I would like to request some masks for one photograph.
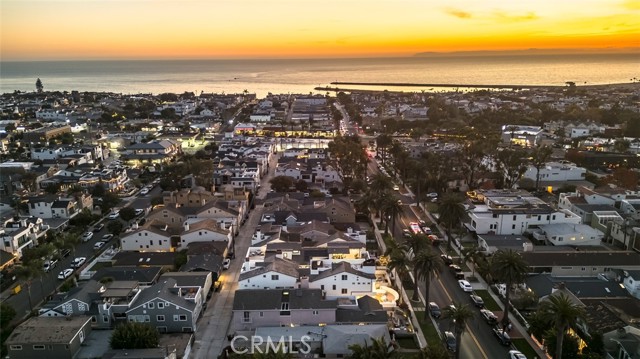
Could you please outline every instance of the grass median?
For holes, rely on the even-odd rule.
[[[424,311],[420,310],[415,310],[414,312],[419,322],[420,327],[423,334],[429,346],[442,346],[442,341],[439,335],[437,328],[435,327],[430,319],[425,320],[424,315],[425,315]]]
[[[534,348],[532,348],[528,341],[524,338],[514,338],[513,340],[512,338],[512,343],[515,348],[521,352],[528,358],[538,358],[538,355]]]

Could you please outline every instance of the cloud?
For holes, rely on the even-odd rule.
[[[468,19],[472,18],[472,14],[458,9],[452,8],[448,8],[444,10],[446,14],[462,19]]]
[[[505,22],[510,23],[517,22],[530,21],[535,20],[539,18],[534,12],[529,12],[525,14],[510,14],[500,11],[496,11],[493,15],[496,20],[500,22]]]

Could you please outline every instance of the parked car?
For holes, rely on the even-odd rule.
[[[43,265],[43,270],[48,273],[51,269],[55,268],[57,264],[57,260],[52,259],[52,260],[45,261]]]
[[[105,234],[104,236],[103,234],[101,241],[103,242],[107,242],[113,238],[115,236],[112,234]]]
[[[453,259],[452,257],[448,255],[443,254],[440,256],[442,260],[445,265],[449,265],[453,264]]]
[[[527,359],[525,355],[519,351],[517,350],[510,350],[509,353],[509,359]]]
[[[114,211],[116,212],[112,212],[108,217],[109,220],[114,220],[118,218],[119,216],[119,211]]]
[[[484,308],[484,303],[483,298],[479,296],[474,293],[473,292],[470,296],[471,299],[475,306],[480,308]]]
[[[394,191],[399,191],[400,189],[401,188],[397,185],[394,185],[393,188]]]
[[[427,235],[431,235],[432,233],[432,232],[431,228],[425,225],[426,226],[421,226],[422,231]]]
[[[135,209],[135,215],[138,216],[143,214],[144,213],[144,209]]]
[[[227,259],[224,259],[223,264],[223,269],[225,270],[229,269],[231,261],[229,258],[225,258]]]
[[[502,345],[509,346],[511,345],[511,341],[509,336],[508,333],[498,327],[493,327],[493,331],[498,340]]]
[[[462,270],[458,265],[452,264],[448,266],[449,267],[453,273],[455,278],[458,279],[464,279],[464,274]]]
[[[493,325],[497,324],[498,322],[498,317],[491,311],[487,309],[481,309],[480,311],[481,315],[488,324]]]
[[[83,242],[86,242],[90,240],[94,235],[94,233],[92,232],[85,232],[82,236],[81,238]]]
[[[65,258],[68,257],[71,252],[71,250],[69,249],[62,249],[60,253],[60,256]]]
[[[411,233],[408,229],[404,228],[406,229],[403,229],[403,237],[410,238],[411,238]]]
[[[70,266],[73,268],[80,268],[86,261],[86,257],[77,257],[71,262]]]
[[[94,233],[100,232],[105,226],[103,223],[99,223],[101,224],[96,225],[93,230]]]
[[[470,283],[466,280],[458,280],[459,285],[461,289],[465,292],[472,292],[473,290],[473,289]]]
[[[105,244],[105,242],[103,242],[99,241],[101,242],[96,242],[94,245],[94,250],[97,250],[102,248]]]
[[[149,193],[149,189],[145,187],[146,188],[144,188],[140,191],[140,195],[142,195],[143,196],[148,194]]]
[[[457,342],[455,336],[452,332],[448,331],[444,331],[443,339],[448,350],[452,352],[456,352]]]
[[[440,318],[442,313],[440,307],[434,302],[430,302],[428,305],[431,316],[436,319]]]
[[[438,195],[436,192],[431,192],[433,193],[429,193],[428,192],[427,197],[431,198],[435,198],[439,196]]]
[[[60,280],[64,280],[68,278],[73,274],[74,270],[70,268],[67,268],[59,273],[57,277]]]

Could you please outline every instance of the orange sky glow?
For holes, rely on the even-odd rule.
[[[598,51],[633,48],[640,49],[640,0],[525,0],[519,1],[485,0],[277,0],[270,1],[242,0],[0,0],[0,60],[165,59],[214,58],[274,58],[408,56],[421,52],[541,49],[594,49]]]

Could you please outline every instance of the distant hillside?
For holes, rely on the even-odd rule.
[[[640,54],[640,48],[616,48],[594,49],[541,49],[531,48],[533,49],[511,50],[493,50],[471,51],[436,52],[421,52],[414,55],[416,57],[426,57],[467,56],[509,56],[542,55],[584,54],[607,54],[630,53],[636,53]]]

